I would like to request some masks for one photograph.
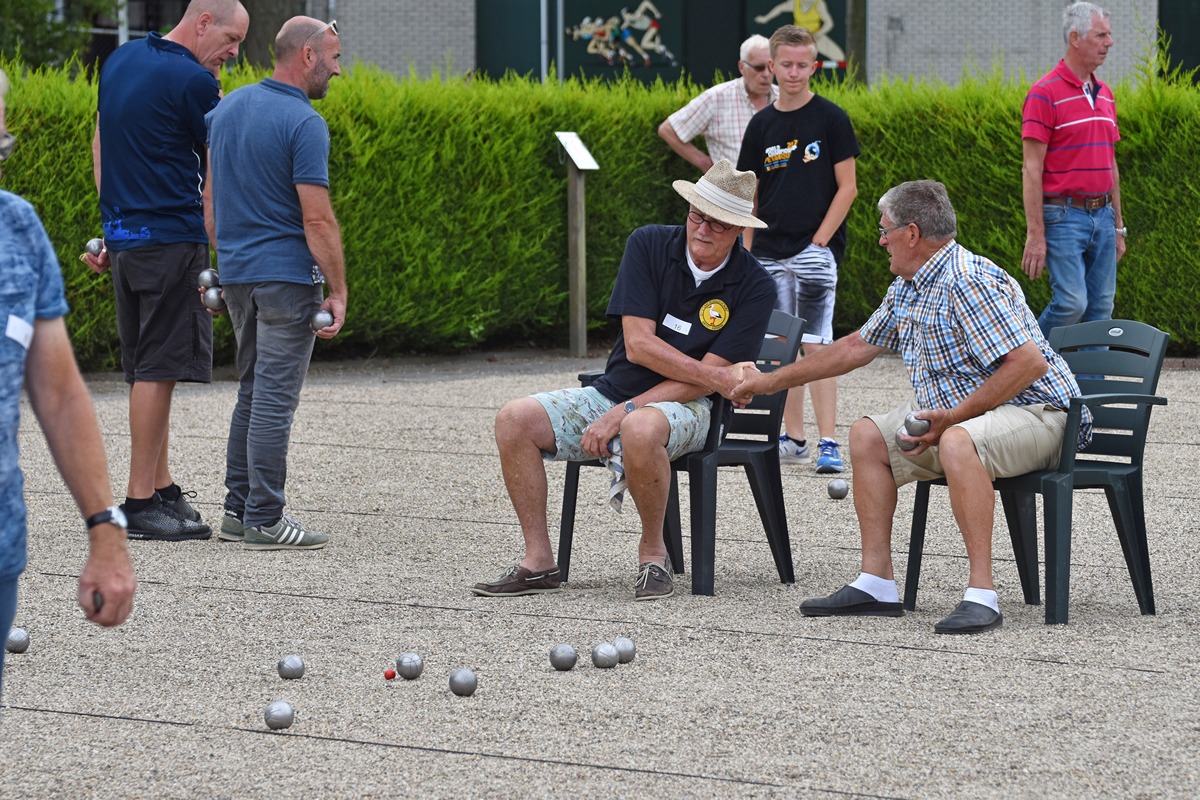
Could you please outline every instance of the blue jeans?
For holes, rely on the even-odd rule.
[[[1046,264],[1051,290],[1051,300],[1037,321],[1045,337],[1055,327],[1111,317],[1116,285],[1116,248],[1113,210],[1110,204],[1090,212],[1075,205],[1061,206],[1046,204],[1043,211],[1047,251]]]
[[[0,633],[3,637],[3,641],[7,642],[8,635],[15,616],[17,597],[18,578],[14,577],[7,580],[0,580]],[[4,651],[0,651],[0,690],[2,690]]]
[[[224,285],[224,293],[237,344],[238,395],[230,426],[227,450],[225,507],[240,514],[245,526],[273,525],[283,514],[290,432],[315,342],[309,319],[324,299],[321,286],[276,282]]]

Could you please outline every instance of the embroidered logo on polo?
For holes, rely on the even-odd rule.
[[[806,146],[804,150],[803,162],[808,163],[819,158],[821,150],[820,144],[820,140],[816,140]]]
[[[723,300],[715,299],[706,302],[700,309],[699,318],[702,325],[709,330],[720,330],[727,322],[729,318],[729,308]]]

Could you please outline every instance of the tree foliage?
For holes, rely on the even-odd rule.
[[[116,15],[118,0],[79,0],[65,5],[61,15],[55,10],[60,4],[54,0],[0,0],[0,54],[11,59],[19,56],[27,66],[62,65],[90,42],[92,21],[98,15]]]

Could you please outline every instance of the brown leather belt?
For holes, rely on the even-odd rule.
[[[1044,204],[1050,205],[1079,207],[1089,211],[1093,211],[1107,206],[1112,198],[1107,193],[1100,195],[1082,196],[1068,195],[1044,197]]]

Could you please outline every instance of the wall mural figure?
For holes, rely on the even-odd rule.
[[[653,63],[653,56],[657,56],[661,62],[674,66],[678,65],[676,58],[661,40],[660,29],[661,13],[651,0],[643,0],[632,13],[626,6],[621,8],[619,14],[607,17],[601,15],[585,16],[579,24],[565,29],[574,41],[587,41],[587,52],[598,57],[610,66],[624,65],[650,67]]]
[[[791,11],[794,25],[808,29],[816,39],[818,55],[824,62],[824,67],[846,67],[846,57],[844,51],[828,34],[834,29],[834,20],[824,0],[787,0],[777,5],[764,15],[753,17],[756,23],[765,25],[782,15]]]

